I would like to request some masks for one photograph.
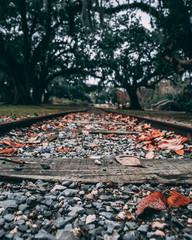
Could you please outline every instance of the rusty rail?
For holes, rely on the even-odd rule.
[[[63,112],[51,114],[44,115],[33,117],[23,119],[19,120],[17,120],[10,122],[1,123],[0,126],[0,133],[1,135],[7,132],[12,129],[16,128],[25,127],[32,125],[34,123],[45,120],[62,116],[64,116],[71,113],[75,113],[88,111],[88,108],[82,108],[78,110],[68,110]]]

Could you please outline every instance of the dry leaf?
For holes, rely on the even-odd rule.
[[[156,222],[152,222],[152,226],[153,230],[155,228],[161,229],[164,229],[166,225],[166,223]]]
[[[153,159],[154,157],[154,152],[148,152],[145,157],[145,158],[149,159]]]
[[[167,201],[163,193],[159,192],[155,192],[151,194],[150,195],[143,199],[139,202],[138,207],[135,213],[136,213],[137,216],[143,213],[146,208],[152,208],[158,210],[165,210],[166,208]]]
[[[119,156],[117,156],[115,157],[118,162],[123,165],[131,166],[135,166],[144,167],[141,163],[139,159],[137,157],[129,156],[121,156],[123,157]]]
[[[169,205],[169,207],[174,207],[176,208],[181,206],[185,206],[189,204],[191,202],[192,202],[192,200],[190,200],[190,199],[175,191],[174,191],[170,193],[172,194],[171,195],[167,200],[167,201]]]
[[[184,155],[184,150],[174,150],[177,154],[182,155]]]
[[[134,215],[129,211],[127,210],[125,210],[125,218],[129,219],[127,220],[134,219],[135,219]]]
[[[176,150],[180,150],[184,147],[183,146],[181,143],[181,138],[174,138],[176,139],[165,140],[161,141],[158,145],[159,148],[163,149],[167,149],[171,150],[172,149]]]
[[[2,144],[3,143],[9,146],[16,148],[24,147],[26,145],[24,144],[12,142],[8,140],[2,140]]]
[[[12,148],[7,148],[0,150],[0,154],[5,155],[10,154],[8,155],[12,155],[16,153],[17,151]]]
[[[69,152],[71,150],[67,148],[61,149],[60,150],[59,148],[55,150],[58,152]]]
[[[98,191],[97,190],[93,190],[92,192],[86,195],[85,196],[89,199],[94,199],[94,195],[97,195],[98,193]]]

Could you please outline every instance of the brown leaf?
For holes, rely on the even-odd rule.
[[[174,191],[170,193],[172,194],[171,195],[167,200],[167,201],[169,205],[169,207],[174,207],[176,208],[181,206],[185,206],[189,204],[191,202],[192,202],[190,199],[175,191]]]
[[[144,167],[141,163],[139,159],[137,157],[129,156],[121,156],[123,157],[119,156],[117,156],[115,157],[118,162],[123,165],[131,166],[135,166]]]
[[[134,216],[130,211],[126,210],[125,211],[125,218],[129,220],[132,219],[136,218]]]
[[[162,140],[158,145],[159,148],[164,149],[170,149],[170,150],[172,149],[177,150],[181,150],[183,148],[183,144],[180,143],[182,143],[182,139],[181,137],[177,138],[179,137],[176,138],[167,140]]]
[[[145,157],[145,158],[149,159],[153,159],[154,157],[154,152],[148,152]]]
[[[84,196],[87,197],[89,199],[94,199],[94,196],[98,194],[98,191],[97,190],[93,190],[92,192]]]

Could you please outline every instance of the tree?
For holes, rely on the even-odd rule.
[[[101,76],[101,83],[106,85],[109,81],[117,87],[125,89],[130,97],[131,105],[131,109],[141,109],[137,94],[137,90],[140,86],[144,86],[148,88],[154,88],[154,85],[161,80],[161,75],[163,72],[162,66],[157,66],[155,62],[156,56],[158,52],[159,43],[157,40],[155,33],[151,33],[144,28],[139,22],[139,21],[134,18],[134,22],[129,26],[127,24],[126,19],[129,20],[127,14],[119,16],[119,20],[115,19],[115,32],[113,27],[108,27],[103,35],[103,37],[98,45],[100,46],[100,50],[97,56],[100,62],[100,68],[101,74],[103,78]]]
[[[85,3],[82,9],[84,17],[85,16],[87,25],[91,26],[95,15],[91,13],[95,11],[100,12],[100,17],[102,25],[106,17],[106,15],[111,16],[120,12],[128,10],[134,11],[136,10],[140,10],[150,15],[151,17],[151,24],[154,29],[160,33],[162,39],[161,46],[161,52],[157,60],[162,62],[159,64],[169,65],[175,73],[182,75],[186,71],[192,69],[192,25],[191,21],[192,13],[192,0],[154,0],[148,1],[144,0],[127,1],[127,3],[123,1],[96,1],[97,3],[95,7],[93,7],[92,1],[84,0]]]
[[[1,1],[0,14],[0,49],[1,53],[0,60],[0,67],[8,76],[14,93],[13,96],[13,103],[39,103],[46,87],[55,77],[62,75],[73,75],[80,74],[83,70],[77,59],[79,52],[78,40],[75,34],[75,27],[77,19],[76,18],[77,13],[76,8],[79,4],[78,1],[73,2],[69,1],[49,0],[40,1],[18,0],[10,0],[6,1]],[[30,94],[30,89],[34,90],[32,96]]]

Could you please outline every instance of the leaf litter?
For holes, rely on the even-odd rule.
[[[175,134],[174,132],[162,131],[152,128],[150,124],[143,123],[138,123],[137,119],[119,114],[115,114],[111,113],[102,115],[100,114],[80,113],[76,114],[71,113],[66,116],[33,124],[31,127],[11,130],[9,133],[0,140],[0,154],[6,156],[16,155],[22,157],[46,157],[44,158],[54,157],[89,158],[95,155],[114,155],[121,164],[141,166],[141,163],[137,162],[136,158],[154,159],[169,157],[181,157],[187,154],[191,154],[192,147],[186,143],[188,139],[184,137]],[[107,130],[114,131],[114,133],[106,134],[91,134],[89,129],[100,130]],[[124,135],[115,134],[115,131],[132,131],[132,134]],[[122,155],[126,156],[123,159],[118,157]]]

